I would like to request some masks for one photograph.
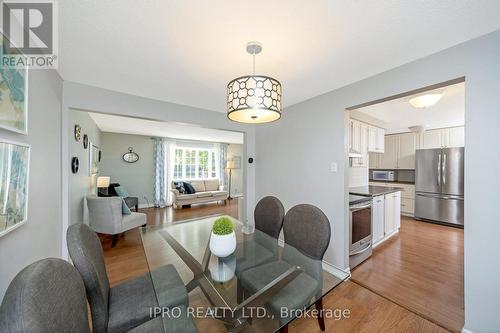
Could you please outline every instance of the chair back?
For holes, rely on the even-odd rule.
[[[282,227],[285,214],[284,208],[281,202],[278,198],[272,196],[268,196],[261,199],[257,204],[254,211],[255,228],[267,234],[272,237],[278,239],[280,231]]]
[[[42,333],[65,332],[86,333],[90,332],[87,315],[87,304],[84,285],[78,271],[69,263],[61,259],[53,258],[48,258],[36,262],[23,269],[11,282],[6,292],[0,308],[0,332],[38,332]]]
[[[95,232],[109,234],[114,234],[122,232],[121,224],[123,216],[122,213],[122,203],[123,199],[120,197],[100,197],[93,195],[87,195],[86,197],[89,214],[89,224]]]
[[[307,204],[302,204],[292,207],[286,214],[284,220],[284,233],[285,243],[291,245],[299,250],[306,255],[314,259],[322,260],[330,241],[331,230],[329,221],[325,214],[317,207]]]
[[[69,253],[74,265],[80,273],[84,283],[91,309],[92,317],[93,332],[106,332],[108,323],[109,315],[108,311],[110,286],[108,277],[106,272],[103,253],[101,244],[95,232],[84,224],[74,224],[69,227],[67,231],[67,244]]]

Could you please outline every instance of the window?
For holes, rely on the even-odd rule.
[[[175,148],[174,174],[172,178],[177,179],[189,180],[196,179],[202,179],[217,178],[217,161],[215,149],[193,148]]]

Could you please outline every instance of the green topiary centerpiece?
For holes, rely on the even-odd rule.
[[[226,257],[230,255],[235,251],[236,247],[236,236],[233,227],[232,219],[227,216],[223,216],[215,220],[213,225],[212,230],[210,241],[210,249],[213,254],[219,257]]]
[[[229,217],[225,216],[219,218],[214,222],[212,232],[216,235],[227,235],[232,233],[233,231],[233,226],[232,221]]]

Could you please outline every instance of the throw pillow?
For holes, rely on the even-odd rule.
[[[122,197],[122,214],[125,215],[131,215],[131,211],[127,205],[124,199]]]
[[[185,188],[184,187],[184,183],[181,181],[177,181],[179,182],[174,182],[175,189],[176,188],[179,192],[181,194],[185,194],[186,192]]]
[[[195,189],[194,188],[191,184],[187,182],[183,182],[185,190],[187,194],[192,194],[196,193]]]
[[[129,194],[128,194],[126,189],[122,186],[117,186],[119,187],[115,187],[115,192],[116,192],[118,196],[123,197],[121,198],[129,197]]]

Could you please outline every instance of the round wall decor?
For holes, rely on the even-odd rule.
[[[73,157],[71,161],[71,169],[73,174],[76,174],[78,172],[79,166],[79,161],[78,157]]]
[[[75,123],[74,130],[74,137],[77,142],[79,142],[81,138],[81,129],[80,125],[76,124]]]
[[[139,156],[137,153],[133,152],[133,148],[129,146],[128,150],[129,151],[122,156],[123,160],[128,163],[134,163],[138,161],[139,160]]]
[[[84,134],[83,139],[83,143],[84,149],[87,149],[88,145],[88,138],[87,134]]]

